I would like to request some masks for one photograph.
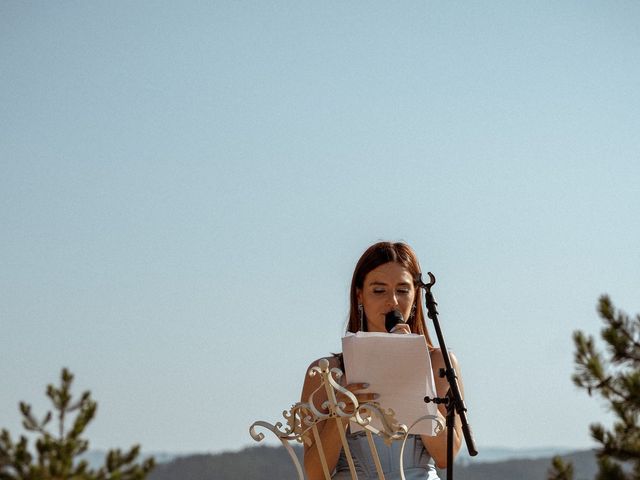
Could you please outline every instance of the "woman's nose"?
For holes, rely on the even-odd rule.
[[[399,304],[398,303],[397,297],[395,293],[392,293],[389,299],[389,303],[391,306],[395,306]]]

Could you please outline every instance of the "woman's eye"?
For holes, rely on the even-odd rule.
[[[399,289],[398,292],[398,294],[404,295],[408,295],[410,292],[410,290],[408,289]]]
[[[383,289],[373,289],[373,293],[376,294],[381,294],[385,293],[385,290]]]

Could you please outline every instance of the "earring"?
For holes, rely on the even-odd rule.
[[[364,324],[364,311],[363,306],[362,304],[358,304],[358,310],[360,327],[360,331],[364,331],[363,322]]]

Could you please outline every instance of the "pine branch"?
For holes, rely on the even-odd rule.
[[[596,349],[594,339],[579,331],[574,332],[573,336],[575,348],[574,358],[575,370],[572,378],[577,387],[586,389],[589,395],[596,393],[606,400],[617,419],[609,431],[601,424],[591,424],[591,435],[601,446],[598,452],[599,473],[596,480],[640,480],[640,367],[640,314],[633,319],[621,311],[617,311],[608,296],[604,295],[599,299],[598,311],[605,325],[600,334],[607,346],[606,356]],[[558,464],[553,474],[562,475],[562,464]],[[628,467],[633,467],[633,474]]]
[[[560,456],[554,456],[552,459],[552,463],[551,467],[548,472],[547,480],[573,480],[574,469],[572,463],[565,463]]]
[[[85,459],[74,464],[74,460],[88,449],[89,443],[82,435],[89,423],[94,419],[97,409],[97,403],[91,399],[90,392],[84,392],[79,399],[74,400],[71,391],[73,376],[65,367],[61,374],[59,387],[48,385],[46,392],[54,407],[58,424],[57,429],[58,435],[53,435],[45,428],[54,415],[50,410],[40,422],[34,415],[30,405],[24,402],[20,402],[20,411],[22,415],[24,428],[39,435],[35,442],[35,459],[29,451],[27,440],[23,435],[18,443],[13,442],[8,431],[3,429],[0,435],[0,480],[143,480],[154,467],[154,458],[147,459],[140,463],[135,463],[140,452],[140,447],[136,445],[124,454],[119,450],[110,451],[107,456],[106,466],[96,471],[91,469]],[[70,430],[65,429],[66,422],[71,413],[75,413]]]
[[[609,328],[605,328],[602,333],[603,338],[613,349],[615,361],[627,361],[640,362],[640,315],[636,316],[636,323],[632,323],[630,317],[625,313],[621,311],[616,312],[614,307],[610,299],[607,295],[602,295],[599,300],[598,311],[601,317],[609,324]]]

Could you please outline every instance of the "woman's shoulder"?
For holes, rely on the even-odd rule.
[[[433,369],[440,368],[444,368],[445,366],[444,359],[441,348],[435,348],[430,351],[430,358]],[[456,368],[458,367],[458,362],[457,358],[453,352],[450,349],[448,352],[453,367]]]

